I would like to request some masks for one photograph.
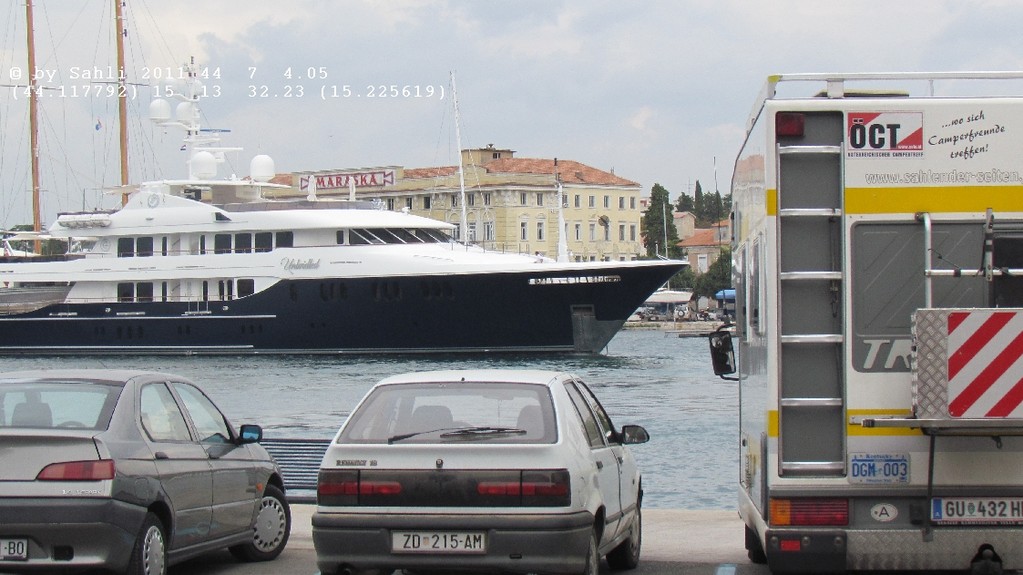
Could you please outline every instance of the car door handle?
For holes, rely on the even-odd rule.
[[[165,452],[161,451],[158,451],[154,453],[154,457],[159,460],[163,460],[170,459],[170,457]]]
[[[596,466],[598,470],[604,469],[603,468],[603,462],[598,460],[597,462],[596,460]]]

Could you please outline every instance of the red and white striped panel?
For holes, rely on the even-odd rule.
[[[1023,417],[1023,319],[1023,312],[992,309],[949,313],[947,323],[948,412],[951,417],[976,418],[1010,418]]]

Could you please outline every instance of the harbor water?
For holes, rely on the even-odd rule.
[[[528,368],[563,370],[577,374],[592,387],[618,427],[626,423],[642,424],[652,435],[649,443],[632,447],[644,477],[644,507],[679,509],[734,509],[737,498],[736,489],[738,441],[737,384],[718,379],[712,372],[705,337],[681,338],[672,333],[655,330],[623,330],[610,343],[603,356],[547,355],[250,356],[0,357],[0,370],[47,368],[134,368],[178,373],[197,381],[234,423],[259,423],[268,437],[331,437],[356,403],[376,381],[396,373],[437,369]]]

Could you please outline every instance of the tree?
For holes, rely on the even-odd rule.
[[[674,224],[674,211],[669,199],[669,194],[668,190],[656,182],[651,189],[651,199],[647,209],[642,218],[643,241],[647,251],[647,257],[653,258],[659,255],[663,256],[666,250],[664,244],[667,237],[667,253],[669,258],[679,258],[681,249],[676,245],[679,240],[677,230]]]
[[[697,297],[702,296],[713,298],[717,292],[723,289],[728,289],[732,287],[731,276],[731,252],[729,248],[721,248],[718,258],[711,264],[706,272],[696,278],[694,293]]]

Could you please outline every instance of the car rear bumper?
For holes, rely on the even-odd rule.
[[[335,573],[346,567],[356,570],[374,568],[395,569],[405,568],[457,570],[461,569],[561,573],[578,573],[584,569],[590,534],[595,520],[589,512],[553,515],[527,515],[401,514],[317,513],[312,517],[312,534],[319,569],[325,573]],[[413,531],[483,532],[486,536],[486,552],[481,554],[392,553],[391,531]]]
[[[105,567],[122,572],[127,565],[138,532],[147,509],[120,501],[102,498],[20,498],[0,497],[0,539],[26,539],[28,543],[28,561],[18,560],[0,561],[0,573],[61,569]]]

